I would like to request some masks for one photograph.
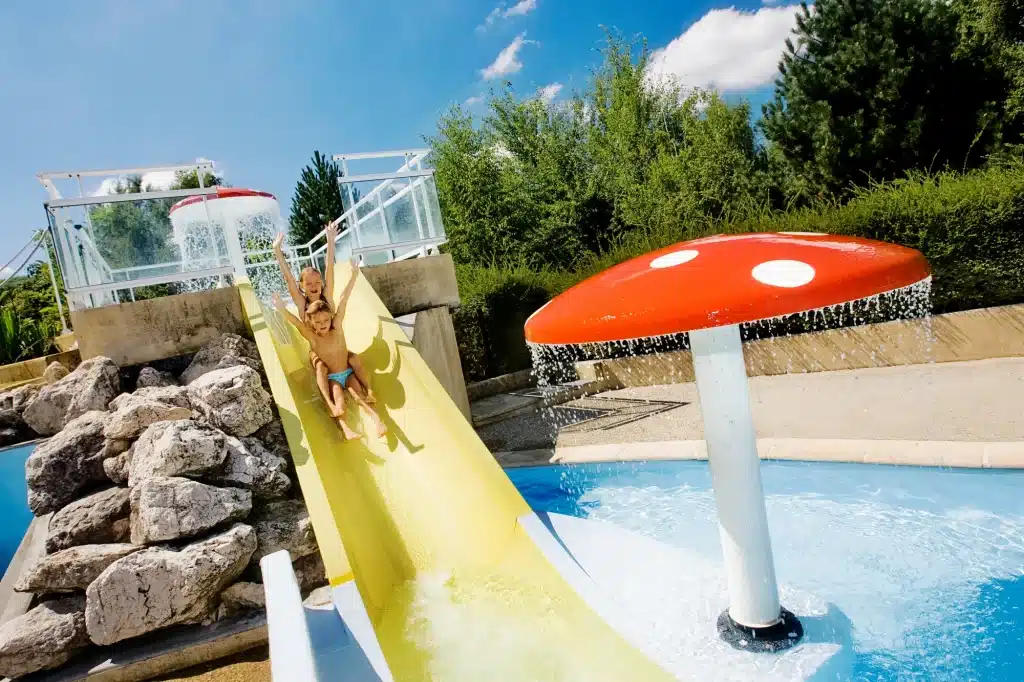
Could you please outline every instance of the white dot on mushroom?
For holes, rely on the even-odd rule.
[[[698,250],[687,249],[663,255],[651,261],[650,267],[657,269],[672,267],[689,262],[695,259],[699,254]]]
[[[811,282],[816,274],[814,268],[808,264],[800,261],[790,260],[776,260],[762,263],[753,268],[751,273],[754,279],[766,285],[785,288],[793,288],[803,286]]]

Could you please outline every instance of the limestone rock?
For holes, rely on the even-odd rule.
[[[72,372],[58,381],[42,388],[25,409],[23,417],[32,429],[42,435],[53,435],[74,419],[90,411],[105,410],[109,404],[120,392],[120,376],[118,367],[108,358],[96,357],[83,362]]]
[[[306,594],[317,588],[328,584],[325,565],[319,550],[300,558],[292,564],[301,593]]]
[[[124,486],[128,484],[132,459],[134,451],[134,447],[118,455],[103,460],[103,468],[105,473],[110,480],[117,485]]]
[[[164,403],[133,395],[129,395],[127,400],[121,401],[119,407],[110,417],[103,432],[107,439],[130,439],[138,437],[148,426],[157,422],[173,420],[187,420],[193,415],[190,409]]]
[[[324,586],[313,589],[303,601],[304,606],[313,608],[333,605],[333,592],[329,586]]]
[[[220,598],[228,614],[232,614],[240,612],[265,608],[265,596],[263,584],[249,582],[239,582],[230,586],[221,593]]]
[[[32,430],[24,421],[19,413],[13,409],[0,409],[0,447],[25,442],[36,438],[36,434]]]
[[[89,636],[96,644],[107,645],[172,625],[201,622],[214,610],[219,593],[237,578],[249,562],[256,545],[255,533],[248,525],[236,524],[229,529],[177,551],[166,548],[150,548],[130,555],[111,564],[87,589],[86,621]]]
[[[193,404],[206,418],[210,423],[235,436],[249,436],[272,420],[271,397],[262,387],[259,372],[241,365],[211,371],[192,381],[188,387]]]
[[[174,386],[150,387],[139,388],[132,394],[122,394],[111,402],[109,409],[115,411],[135,399],[144,399],[189,409],[192,407],[188,392],[185,387],[173,385]]]
[[[17,592],[56,593],[83,591],[113,562],[143,548],[142,547],[124,543],[116,544],[94,544],[77,546],[45,556],[20,577],[14,588]]]
[[[149,544],[195,536],[226,522],[244,519],[250,512],[253,504],[250,491],[231,488],[222,489],[178,477],[159,477],[147,479],[131,489],[130,495],[131,515],[131,542],[135,544]]]
[[[93,411],[80,416],[68,423],[64,429],[34,450],[26,462],[26,477],[29,489],[28,498],[29,506],[36,516],[56,511],[74,500],[85,490],[106,479],[102,463],[102,455],[105,444],[103,433],[104,422],[109,415],[105,412]]]
[[[83,596],[77,595],[42,603],[21,616],[8,621],[0,629],[0,676],[15,678],[34,672],[60,667],[90,643],[86,629],[86,601]]]
[[[250,520],[257,535],[257,548],[252,561],[257,562],[265,556],[283,549],[288,550],[293,560],[315,553],[318,549],[313,527],[304,503],[299,500],[285,500],[270,503],[262,507]]]
[[[270,422],[255,432],[252,437],[256,438],[272,453],[286,460],[290,458],[290,450],[284,430],[279,420],[275,419]]]
[[[0,410],[15,410],[20,416],[30,401],[36,397],[41,387],[33,384],[27,384],[6,392],[0,393]]]
[[[176,378],[169,372],[164,372],[148,366],[142,368],[139,374],[136,384],[137,388],[165,387],[178,385]]]
[[[229,361],[222,366],[221,362],[226,358],[236,358],[249,360],[259,364],[260,360],[258,350],[255,343],[236,334],[225,333],[219,339],[204,346],[194,357],[190,365],[182,374],[180,378],[182,384],[190,384],[197,379],[207,373],[223,367],[231,366]]]
[[[45,369],[43,375],[44,384],[49,385],[57,382],[65,377],[70,373],[66,367],[59,362],[55,361],[49,364]]]
[[[133,487],[150,478],[172,476],[197,476],[214,471],[223,465],[227,456],[225,435],[211,426],[187,420],[157,422],[147,428],[133,447],[129,479],[129,486]]]
[[[284,497],[292,484],[287,474],[287,462],[268,451],[259,440],[252,437],[240,439],[228,436],[226,441],[228,454],[223,466],[220,470],[203,478],[209,482],[218,485],[243,488],[252,491],[254,498],[260,500],[267,500]]]
[[[46,542],[46,552],[53,553],[78,545],[120,543],[127,541],[129,536],[129,519],[130,515],[129,492],[126,488],[109,488],[74,502],[54,514],[49,523],[49,530]]]

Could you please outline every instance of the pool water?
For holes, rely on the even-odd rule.
[[[26,444],[0,450],[0,514],[2,518],[0,525],[0,573],[5,570],[13,557],[33,517],[27,505],[27,487],[25,479],[25,463],[36,444]]]
[[[846,464],[764,462],[761,468],[779,582],[834,603],[851,621],[855,656],[854,679],[858,682],[1020,682],[1024,676],[1024,472],[944,469]],[[644,462],[519,468],[507,473],[533,508],[610,522],[722,562],[709,468],[702,462]]]

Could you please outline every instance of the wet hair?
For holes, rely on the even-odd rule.
[[[306,309],[305,313],[307,320],[312,315],[319,313],[324,312],[330,315],[332,312],[326,301],[322,300],[318,300],[311,303]]]

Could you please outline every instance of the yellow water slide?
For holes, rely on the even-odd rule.
[[[347,412],[349,422],[363,437],[346,443],[320,400],[309,363],[307,342],[271,308],[258,300],[248,282],[240,283],[242,302],[261,355],[296,464],[298,476],[333,587],[354,579],[385,659],[395,680],[481,681],[486,680],[619,682],[675,679],[610,626],[552,564],[524,528],[523,519],[537,519],[364,278],[360,275],[346,310],[344,329],[351,349],[359,353],[372,378],[379,409],[390,433],[377,439],[371,421],[352,405]],[[338,281],[346,282],[351,270],[339,263]]]

